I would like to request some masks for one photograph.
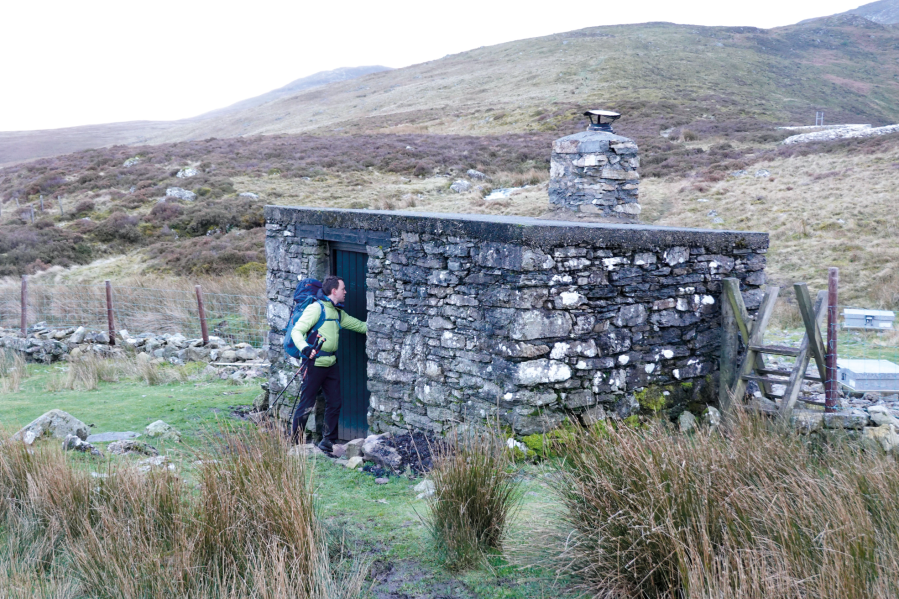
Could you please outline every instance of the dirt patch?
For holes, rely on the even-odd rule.
[[[446,448],[446,443],[434,435],[421,432],[415,432],[394,436],[386,443],[395,449],[402,458],[403,470],[407,467],[418,476],[431,470],[436,454]]]
[[[373,582],[372,590],[373,596],[377,599],[446,599],[468,598],[475,596],[465,583],[457,580],[435,581],[432,572],[415,561],[395,561],[375,560],[371,568],[371,575]]]

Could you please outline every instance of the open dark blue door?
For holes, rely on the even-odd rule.
[[[340,370],[342,405],[338,429],[339,439],[350,440],[367,436],[367,415],[369,404],[369,392],[367,386],[367,369],[366,336],[347,330],[341,330],[337,357]],[[367,254],[363,245],[358,248],[342,244],[331,243],[331,272],[343,279],[347,289],[345,308],[348,314],[363,321],[367,320],[366,288]]]

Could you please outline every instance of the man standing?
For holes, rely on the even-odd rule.
[[[336,356],[340,329],[344,328],[363,334],[367,334],[367,324],[349,315],[341,308],[346,296],[346,288],[343,279],[330,275],[322,283],[322,293],[323,297],[307,306],[293,328],[291,335],[292,340],[305,359],[314,361],[308,364],[302,384],[301,398],[292,418],[292,439],[298,443],[304,434],[308,417],[315,405],[315,400],[319,390],[323,390],[326,399],[325,422],[322,440],[317,447],[330,454],[337,439],[338,420],[342,403],[338,365]],[[307,336],[320,319],[323,309],[325,318],[317,332],[326,339],[320,350],[316,353],[307,341]]]

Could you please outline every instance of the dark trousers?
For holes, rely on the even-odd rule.
[[[333,442],[337,440],[338,421],[342,403],[340,388],[338,364],[327,367],[319,367],[312,364],[308,365],[302,385],[300,399],[293,416],[291,433],[294,440],[300,440],[304,434],[309,415],[314,410],[319,389],[324,392],[326,403],[324,428],[322,434],[323,438]]]

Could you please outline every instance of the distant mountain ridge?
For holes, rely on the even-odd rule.
[[[293,81],[282,87],[258,96],[244,100],[223,108],[214,110],[200,115],[195,118],[213,118],[231,112],[249,109],[299,92],[333,83],[351,80],[373,73],[392,70],[389,66],[371,65],[373,66],[344,67],[328,71],[324,71]]]
[[[249,99],[187,119],[175,121],[137,121],[101,124],[44,130],[0,132],[0,166],[22,161],[63,154],[94,147],[103,147],[121,144],[130,145],[147,143],[153,139],[157,139],[168,130],[184,126],[196,121],[221,118],[227,115],[255,108],[278,99],[304,91],[334,83],[351,80],[368,74],[391,70],[389,66],[375,66],[345,67],[317,73],[294,81],[282,87]]]
[[[863,5],[851,10],[831,16],[848,15],[857,15],[868,19],[877,23],[886,25],[899,23],[899,0],[878,0],[878,1]],[[808,19],[800,23],[807,23],[817,19]]]
[[[682,127],[711,130],[766,130],[777,124],[813,124],[816,110],[825,110],[829,122],[863,122],[878,126],[899,122],[899,28],[853,14],[818,18],[811,22],[766,30],[752,27],[708,27],[667,23],[602,26],[483,47],[403,68],[360,73],[375,66],[342,69],[305,78],[271,92],[201,116],[173,123],[135,123],[139,131],[128,132],[127,124],[111,124],[105,136],[100,125],[79,141],[79,129],[66,130],[65,146],[53,145],[59,131],[0,133],[0,164],[112,144],[149,144],[273,134],[420,133],[484,135],[546,131],[561,132],[580,126],[580,114],[585,107],[603,107],[623,112],[620,124],[625,135]],[[899,0],[878,3],[880,14]]]

